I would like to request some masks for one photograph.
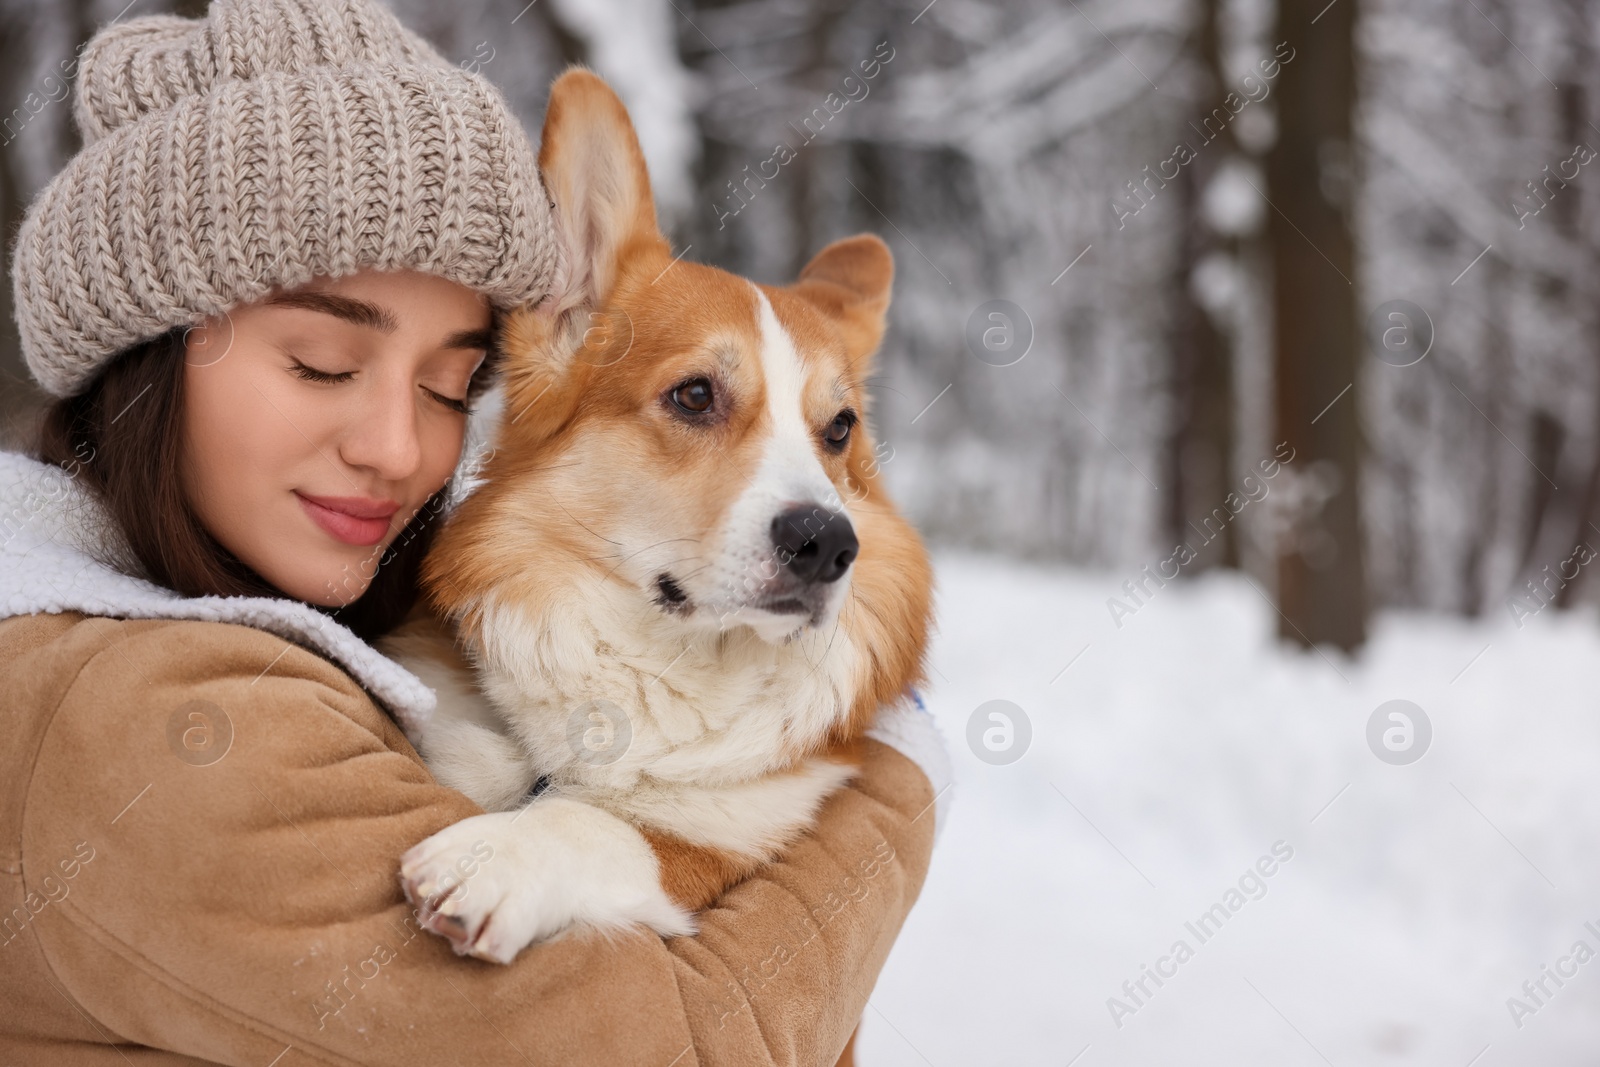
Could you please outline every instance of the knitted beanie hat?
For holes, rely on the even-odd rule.
[[[44,389],[59,398],[81,393],[111,358],[129,346],[323,275],[337,278],[361,270],[415,270],[445,277],[506,308],[541,298],[556,268],[557,244],[532,145],[496,90],[486,80],[451,65],[374,0],[214,0],[204,20],[160,15],[111,24],[96,35],[81,55],[73,109],[85,146],[32,202],[18,236],[12,267],[17,319],[27,366]]]

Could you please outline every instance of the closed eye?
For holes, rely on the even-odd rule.
[[[299,377],[305,380],[323,383],[333,383],[349,381],[354,377],[355,371],[337,372],[326,372],[307,366],[298,359],[294,359],[294,373]]]
[[[471,414],[473,409],[467,404],[465,399],[456,399],[445,396],[423,386],[423,391],[440,403],[454,411],[464,414]]]
[[[340,383],[350,381],[355,375],[356,371],[336,372],[325,372],[309,366],[295,358],[293,372],[304,380],[320,383]],[[421,386],[422,390],[432,399],[453,411],[464,414],[471,414],[473,409],[468,405],[465,399],[457,399],[443,395],[425,386]]]

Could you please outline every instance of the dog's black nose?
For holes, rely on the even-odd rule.
[[[806,584],[834,582],[845,574],[858,554],[859,543],[851,523],[844,514],[816,506],[799,506],[782,511],[772,522],[771,536],[781,566]]]

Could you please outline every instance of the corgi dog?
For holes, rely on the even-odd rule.
[[[574,67],[553,83],[538,161],[557,221],[561,265],[549,296],[501,322],[503,407],[477,486],[450,518],[422,567],[426,607],[380,645],[439,692],[438,711],[413,740],[435,776],[486,809],[414,846],[402,859],[401,881],[423,924],[465,954],[506,964],[528,944],[576,930],[615,931],[641,924],[666,937],[693,933],[694,915],[808,829],[822,802],[856,773],[857,747],[877,708],[921,681],[931,608],[931,568],[921,539],[885,497],[868,422],[865,382],[884,331],[894,265],[886,244],[871,234],[841,239],[819,251],[790,286],[763,285],[674,255],[658,227],[646,166],[625,106],[600,77]]]

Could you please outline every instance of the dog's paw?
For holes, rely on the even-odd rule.
[[[636,828],[603,810],[562,797],[538,799],[518,813],[490,813],[466,819],[432,836],[402,856],[400,880],[422,927],[448,939],[457,953],[508,964],[525,946],[577,927],[614,929],[642,923],[664,937],[693,933],[692,918],[668,898],[661,887],[654,853]]]
[[[402,888],[421,927],[446,938],[458,955],[470,954],[478,929],[468,927],[467,904],[473,891],[470,885],[481,872],[482,864],[494,858],[497,852],[484,835],[464,832],[476,819],[468,819],[434,835],[402,856],[400,875]]]

